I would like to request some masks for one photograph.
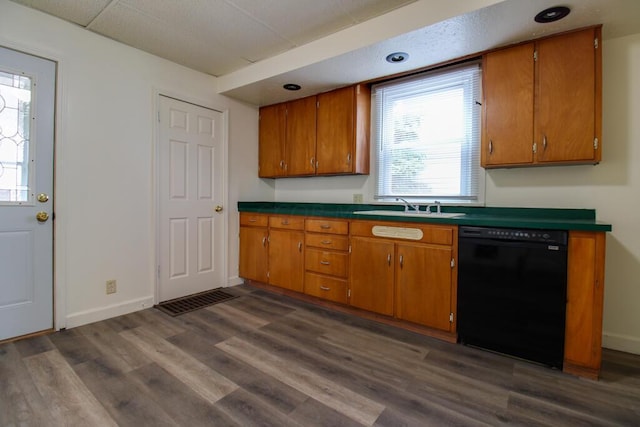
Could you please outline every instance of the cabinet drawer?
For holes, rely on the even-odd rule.
[[[269,216],[269,226],[272,228],[277,228],[297,230],[304,230],[304,217],[298,216]]]
[[[258,214],[247,212],[240,212],[240,226],[253,226],[266,227],[268,224],[268,216],[264,214]]]
[[[306,246],[310,247],[314,247],[326,249],[330,249],[343,251],[347,251],[349,243],[348,236],[327,234],[318,234],[306,233],[305,240]]]
[[[347,278],[348,258],[348,253],[325,251],[310,248],[306,250],[305,259],[305,266],[306,270],[325,274],[333,276],[343,277]]]
[[[415,239],[407,239],[407,241],[412,241],[424,243],[447,245],[452,245],[454,241],[454,228],[458,226],[434,225],[430,224],[408,223],[381,221],[352,221],[351,226],[351,235],[365,237],[385,237],[374,234],[373,227],[384,227],[392,229],[396,228],[401,229],[409,229],[412,231],[419,230],[419,238]],[[388,237],[396,240],[406,240],[401,237]],[[414,237],[416,233],[405,233]]]
[[[340,220],[320,219],[307,219],[305,229],[310,232],[316,232],[334,234],[341,234],[346,235],[348,232],[348,222]]]
[[[305,286],[304,291],[306,294],[345,304],[347,303],[347,281],[343,279],[339,279],[316,274],[307,272],[305,275]]]

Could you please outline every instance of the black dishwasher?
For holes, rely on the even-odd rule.
[[[467,344],[537,362],[562,369],[564,346],[567,276],[567,231],[554,230],[518,229],[460,226],[459,231],[458,301],[458,319],[457,326],[460,342]]]

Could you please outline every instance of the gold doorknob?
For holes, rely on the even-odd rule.
[[[217,205],[215,208],[215,212],[221,212],[223,209],[224,208],[220,205]]]
[[[44,203],[48,201],[49,200],[49,196],[48,195],[44,193],[40,193],[39,195],[38,193],[37,199],[39,202]]]
[[[48,213],[44,212],[45,211],[41,211],[37,213],[36,216],[37,221],[41,222],[45,222],[47,221],[49,217]]]

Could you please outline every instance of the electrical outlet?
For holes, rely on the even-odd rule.
[[[362,194],[357,193],[353,194],[353,203],[359,204],[363,203],[363,194]]]
[[[117,292],[117,289],[116,280],[111,279],[113,280],[107,280],[106,283],[106,294],[112,294]]]

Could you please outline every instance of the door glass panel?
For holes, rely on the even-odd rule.
[[[29,149],[30,133],[32,90],[32,78],[19,74],[15,74],[10,72],[0,71],[0,204],[21,204],[30,200],[30,153]]]

